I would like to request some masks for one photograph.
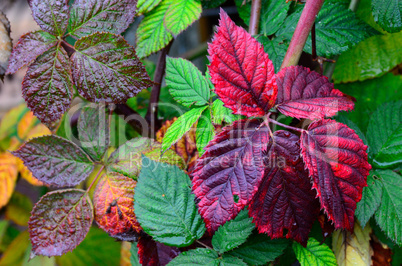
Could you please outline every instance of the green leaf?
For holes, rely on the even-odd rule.
[[[206,265],[219,265],[218,258],[218,253],[210,249],[202,248],[196,248],[198,249],[194,249],[187,251],[185,251],[181,253],[169,263],[168,262],[168,266],[177,266]]]
[[[344,53],[338,58],[334,72],[333,77],[335,83],[348,82],[360,80],[359,81],[380,76],[384,74],[394,67],[402,62],[402,49],[400,49],[400,43],[402,43],[402,32],[392,34],[373,36],[361,42],[357,45]]]
[[[381,179],[383,186],[383,190],[382,195],[381,204],[376,213],[375,216],[376,221],[380,227],[392,241],[399,245],[402,245],[402,198],[401,194],[402,188],[402,176],[390,170],[379,170],[377,172]]]
[[[395,166],[402,162],[402,101],[395,102],[386,103],[378,107],[377,111],[373,113],[368,126],[367,135],[367,140],[370,148],[369,153],[373,159],[373,164],[379,168],[387,168]]]
[[[248,214],[248,210],[242,210],[236,217],[236,218],[227,222],[223,225],[218,228],[212,239],[212,243],[213,247],[217,252],[222,253],[229,251],[240,245],[244,243],[255,227],[255,226],[252,222],[252,218]]]
[[[266,36],[274,34],[280,28],[284,21],[287,15],[288,9],[289,11],[290,4],[285,1],[281,0],[270,0],[265,2],[264,0],[261,8],[260,27],[260,32]]]
[[[143,166],[135,189],[134,202],[135,213],[138,221],[146,233],[150,235],[157,241],[165,244],[179,247],[188,246],[196,240],[202,237],[205,231],[205,225],[201,217],[198,212],[195,202],[195,197],[191,190],[191,181],[187,174],[182,171],[178,167],[163,163],[155,162],[144,156],[142,161]]]
[[[34,138],[24,144],[16,151],[12,154],[23,160],[24,164],[34,175],[37,179],[48,185],[59,187],[69,187],[77,185],[88,177],[94,168],[93,162],[91,160],[77,145],[72,142],[54,135],[50,135],[41,137]]]
[[[374,20],[374,18],[371,9],[371,0],[360,0],[356,11],[356,15],[365,22],[376,30],[383,34],[384,34],[388,33],[382,29]]]
[[[213,138],[215,134],[214,133],[214,127],[211,120],[211,111],[209,108],[204,111],[199,119],[197,126],[196,133],[196,143],[197,149],[200,155],[201,156],[205,151],[204,149],[207,145]]]
[[[245,262],[250,265],[264,265],[270,261],[274,261],[277,257],[281,255],[285,249],[289,245],[289,241],[285,239],[276,239],[272,240],[264,234],[259,234],[255,233],[250,236],[245,243],[231,251],[226,254],[241,258]]]
[[[217,99],[213,102],[212,109],[213,123],[216,124],[220,125],[224,121],[229,124],[233,122],[242,118],[242,116],[233,114],[231,109],[225,107],[223,102],[219,99]]]
[[[190,130],[194,123],[196,123],[198,119],[206,108],[208,108],[208,106],[203,106],[205,107],[201,107],[192,109],[181,116],[169,127],[163,139],[162,148],[163,152],[164,152],[177,142],[186,132]]]
[[[363,142],[366,146],[367,144],[367,140],[365,136],[365,135],[355,123],[349,119],[342,115],[338,115],[336,118],[337,121],[341,123],[345,124],[350,128],[354,130],[355,132]]]
[[[173,35],[177,35],[183,31],[195,21],[200,18],[201,12],[202,12],[202,8],[200,0],[176,0],[172,1],[164,17],[165,26]]]
[[[251,10],[251,0],[235,0],[235,2],[239,16],[243,20],[246,25],[249,25],[249,22]]]
[[[23,231],[13,240],[4,252],[0,260],[0,265],[21,265],[23,262],[23,257],[26,250],[29,246],[29,235],[27,231]]]
[[[149,12],[153,9],[158,5],[159,5],[162,0],[138,0],[137,5],[137,14],[135,15],[139,16],[145,14]]]
[[[362,198],[360,202],[357,203],[357,207],[355,213],[355,215],[359,221],[363,228],[364,227],[380,206],[382,196],[383,188],[382,183],[378,176],[376,172],[372,172],[367,178],[367,185],[369,186],[363,188]]]
[[[294,241],[292,246],[298,260],[302,266],[321,265],[319,266],[330,265],[337,266],[337,262],[334,254],[330,248],[325,244],[321,244],[313,238],[309,238],[306,248]]]
[[[158,51],[166,46],[173,38],[172,34],[167,30],[164,24],[164,18],[172,0],[163,0],[155,9],[153,9],[150,13],[146,14],[144,18],[138,27],[136,35],[136,48],[137,54],[139,58],[143,58],[148,56]]]
[[[175,100],[185,106],[190,107],[193,105],[198,106],[202,106],[207,105],[210,97],[210,89],[208,83],[206,79],[198,69],[190,62],[184,59],[180,58],[175,58],[167,57],[166,66],[166,83],[170,88],[169,92]]]
[[[6,207],[6,211],[5,214],[7,219],[12,221],[16,224],[22,226],[27,226],[30,217],[30,213],[32,209],[32,203],[30,199],[25,195],[18,192],[19,191],[14,191],[10,200]],[[0,238],[0,243],[1,241],[1,236]]]
[[[120,103],[124,103],[130,98],[135,96],[142,90],[150,87],[152,83],[145,69],[140,60],[136,56],[134,48],[128,44],[126,40],[121,36],[110,33],[96,33],[80,39],[75,43],[76,52],[72,55],[71,59],[73,63],[73,77],[79,93],[88,100],[94,102]]]
[[[275,69],[275,73],[279,72],[282,62],[286,54],[288,47],[288,45],[283,39],[279,38],[275,38],[271,40],[267,37],[262,35],[257,38],[257,40],[264,46],[264,50],[269,56],[269,57],[272,61]]]
[[[131,252],[130,261],[132,266],[141,266],[141,265],[139,261],[138,252],[137,242],[133,242],[131,243],[130,254]]]
[[[242,259],[235,257],[226,255],[223,255],[221,260],[219,260],[219,264],[217,265],[224,266],[247,266],[247,265]]]
[[[201,0],[202,4],[202,6],[204,9],[208,9],[215,8],[221,6],[224,2],[225,4],[226,0]]]
[[[402,9],[402,2],[399,0],[372,0],[372,9],[374,20],[386,31],[394,33],[399,32],[402,28],[402,21],[401,17]]]
[[[315,22],[317,53],[319,56],[330,57],[341,53],[365,39],[377,33],[376,31],[358,18],[357,18],[355,14],[344,5],[340,3],[330,2],[325,2],[317,17]],[[276,35],[289,41],[290,41],[300,17],[302,9],[298,8],[296,12],[287,17],[281,28],[277,31]],[[311,53],[311,37],[309,37],[304,48],[304,52]]]

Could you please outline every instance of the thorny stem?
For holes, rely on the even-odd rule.
[[[292,130],[300,132],[304,132],[306,130],[298,128],[286,125],[268,117],[267,116],[267,121],[268,121],[274,124],[281,126],[290,130]]]
[[[249,32],[251,35],[255,35],[258,34],[260,17],[261,7],[261,0],[253,0],[252,3],[250,17],[249,28]]]
[[[101,173],[105,168],[105,165],[102,165],[102,166],[99,170],[96,176],[88,188],[87,187],[86,193],[88,194],[91,189],[98,179]]]

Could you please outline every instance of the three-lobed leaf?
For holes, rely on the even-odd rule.
[[[296,255],[297,259],[302,266],[318,265],[323,266],[338,266],[337,261],[334,254],[329,247],[325,244],[320,244],[315,238],[309,238],[306,248],[296,242],[293,242],[293,249]]]
[[[61,0],[57,1],[53,0],[28,0],[31,8],[33,17],[38,24],[44,31],[48,32],[53,35],[58,36],[63,36],[67,29],[69,19],[69,15],[67,1]]]
[[[165,26],[172,34],[176,36],[184,30],[189,26],[201,16],[202,8],[200,0],[179,0],[177,1],[171,1],[170,5],[165,14],[164,19]]]

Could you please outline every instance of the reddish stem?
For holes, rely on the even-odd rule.
[[[283,127],[288,129],[300,132],[302,132],[306,130],[290,126],[287,125],[279,122],[275,120],[268,117],[267,120],[268,121],[272,123]]]
[[[299,60],[309,34],[315,21],[316,16],[320,10],[325,0],[307,0],[300,18],[294,33],[292,37],[291,42],[288,49],[281,67],[282,68],[297,64]]]
[[[249,32],[251,35],[255,35],[258,34],[260,17],[261,7],[261,0],[253,0],[252,3],[250,16],[249,27]]]

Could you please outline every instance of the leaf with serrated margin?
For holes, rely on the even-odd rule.
[[[320,266],[338,266],[335,256],[331,249],[325,244],[320,244],[315,238],[309,238],[306,248],[294,241],[292,246],[298,261],[303,266],[319,265]]]
[[[386,234],[390,239],[396,243],[401,246],[402,244],[402,199],[401,195],[402,187],[402,176],[390,170],[380,170],[376,172],[380,177],[383,185],[383,189],[381,201],[381,205],[376,212],[375,217],[376,221],[380,227]]]
[[[54,46],[58,43],[58,41],[55,36],[43,31],[36,31],[34,32],[30,32],[24,35],[22,35],[18,42],[13,49],[11,53],[7,70],[6,74],[12,74],[16,72],[23,67],[31,63],[40,55]]]
[[[18,175],[17,163],[15,157],[8,153],[0,153],[0,209],[6,205],[9,201],[11,197],[15,187]]]
[[[287,16],[288,11],[290,7],[290,3],[286,1],[280,0],[270,0],[268,1],[263,1],[263,4],[261,8],[260,23],[260,28],[261,28],[260,32],[266,36],[274,34],[281,26]]]
[[[151,139],[143,138],[136,138],[128,141],[111,154],[108,160],[107,169],[110,172],[117,172],[133,179],[137,180],[138,176],[140,173],[142,165],[142,154],[153,160],[179,166],[180,168],[184,169],[185,162],[183,162],[183,159],[172,150],[166,151],[161,157],[161,144]]]
[[[205,248],[196,248],[198,249],[193,249],[182,253],[174,259],[167,265],[172,266],[178,265],[176,266],[189,265],[213,265],[217,266],[220,263],[216,260],[218,260],[219,256],[217,252],[213,250]]]
[[[209,106],[203,106],[205,107],[200,107],[192,109],[179,117],[168,129],[163,139],[162,147],[162,151],[164,152],[181,139],[183,135],[191,129],[191,128],[197,121],[202,114]]]
[[[227,252],[244,243],[255,227],[256,226],[252,223],[252,219],[248,215],[248,210],[242,210],[234,219],[227,222],[224,225],[220,226],[213,236],[212,239],[212,245],[215,251],[222,253]]]
[[[282,114],[300,119],[305,118],[313,120],[334,116],[339,111],[348,111],[353,109],[354,105],[353,101],[340,91],[334,88],[333,84],[329,82],[327,77],[321,75],[316,72],[302,66],[291,66],[281,70],[277,75],[278,93],[275,106]]]
[[[210,62],[209,69],[212,83],[215,85],[215,92],[220,98],[224,102],[225,106],[233,110],[235,114],[240,114],[248,116],[263,116],[274,105],[276,97],[277,91],[276,81],[273,64],[264,51],[262,45],[255,40],[246,30],[241,27],[236,26],[226,13],[221,9],[219,26],[212,43],[208,45],[208,52],[210,56]]]
[[[300,152],[299,137],[287,131],[279,130],[274,133],[272,144],[270,143],[267,153],[264,158],[266,167],[264,176],[259,188],[249,206],[250,214],[260,233],[265,233],[272,238],[283,238],[283,233],[287,231],[286,237],[291,238],[305,245],[307,242],[309,233],[319,213],[319,205],[316,199],[316,193],[312,190],[310,180],[307,171],[304,170],[304,165],[300,156]]]
[[[378,108],[371,116],[367,130],[367,140],[370,148],[369,153],[373,160],[373,164],[378,168],[387,168],[394,167],[402,162],[402,101],[395,102],[388,102],[378,107]]]
[[[94,166],[91,160],[77,145],[70,141],[53,135],[49,135],[32,139],[25,143],[16,151],[11,153],[23,160],[25,166],[33,173],[34,177],[48,185],[59,187],[74,186],[85,180],[90,175],[94,168]]]
[[[105,105],[99,104],[101,105],[91,105],[83,108],[80,115],[77,128],[78,130],[80,145],[95,161],[101,161],[109,145],[109,128],[108,119],[106,115]]]
[[[62,36],[66,31],[68,25],[69,15],[67,1],[63,0],[29,0],[29,2],[32,12],[33,17],[38,24],[41,28],[43,30],[53,35],[58,36]]]
[[[117,173],[109,173],[103,175],[96,187],[93,198],[95,213],[95,220],[100,228],[116,239],[123,241],[136,241],[139,234],[142,230],[136,219],[134,212],[134,189],[137,183],[137,182],[130,178]]]
[[[161,243],[154,241],[149,235],[144,235],[139,238],[139,240],[137,244],[139,261],[140,265],[147,266],[166,265],[174,258],[180,254],[180,250],[176,247],[167,246]]]
[[[98,32],[108,32],[116,34],[120,34],[126,30],[133,21],[135,16],[137,2],[134,0],[104,0],[100,1],[96,0],[75,0],[71,7],[70,14],[69,26],[68,28],[70,33],[74,38],[78,38]]]
[[[83,241],[91,226],[93,219],[93,208],[92,203],[88,195],[85,191],[76,189],[63,190],[55,191],[45,194],[37,203],[34,207],[31,213],[31,217],[29,221],[29,231],[32,247],[31,258],[37,255],[49,256],[60,256],[65,253],[72,250]]]
[[[164,17],[164,22],[165,26],[172,34],[176,36],[182,32],[201,16],[202,8],[200,0],[187,0],[185,1],[172,1]]]
[[[239,120],[243,117],[242,116],[233,114],[231,109],[225,107],[223,102],[221,100],[217,99],[213,102],[212,109],[212,120],[214,124],[216,124],[220,125],[224,121],[229,124],[235,122],[233,121]]]
[[[7,68],[9,63],[9,59],[11,55],[12,51],[12,40],[10,36],[11,31],[10,30],[10,23],[6,16],[0,10],[0,38],[1,42],[0,49],[0,80],[4,82],[4,77],[7,71]]]
[[[210,96],[210,89],[208,83],[206,79],[198,69],[190,62],[184,59],[180,58],[175,58],[167,57],[166,64],[166,85],[170,87],[169,91],[173,98],[178,102],[185,106],[190,107],[193,105],[196,106],[203,106],[208,104]]]
[[[137,5],[137,14],[135,15],[139,16],[145,14],[149,12],[157,6],[163,0],[138,0]]]
[[[373,15],[375,22],[379,24],[386,31],[394,33],[402,30],[402,16],[401,18],[402,10],[402,2],[398,0],[371,0],[371,7]]]
[[[264,50],[268,55],[272,61],[274,66],[275,72],[276,73],[279,71],[283,60],[286,54],[288,48],[288,44],[282,39],[284,38],[276,38],[270,39],[264,35],[260,35],[257,39],[264,47]]]
[[[232,219],[247,205],[257,191],[262,179],[264,172],[263,154],[267,151],[268,142],[270,141],[269,133],[270,129],[255,118],[254,120],[243,120],[237,121],[232,125],[224,128],[222,132],[215,136],[205,149],[206,151],[198,161],[192,174],[193,192],[197,196],[199,211],[206,223],[209,232],[217,230],[219,226]]]
[[[199,119],[197,124],[196,135],[196,145],[200,156],[205,152],[204,148],[206,147],[209,142],[213,139],[214,135],[214,127],[211,120],[211,111],[209,108],[204,111]]]
[[[121,36],[110,33],[96,33],[79,39],[75,44],[76,52],[72,55],[71,59],[73,63],[73,77],[79,93],[88,100],[95,102],[120,103],[125,103],[128,99],[137,95],[140,91],[149,87],[152,83],[143,65],[136,55],[133,47],[129,45],[125,39]]]
[[[148,56],[158,51],[166,46],[173,38],[172,34],[168,31],[164,25],[164,18],[172,0],[163,0],[158,6],[145,16],[138,27],[136,34],[136,48],[137,54],[139,58],[143,58]]]
[[[290,242],[285,239],[278,239],[272,240],[265,235],[255,233],[250,236],[245,243],[231,251],[226,254],[231,255],[240,258],[246,263],[250,265],[264,265],[270,261],[274,261],[277,257],[281,255]]]
[[[344,125],[333,120],[328,119],[316,121],[310,124],[307,131],[303,131],[301,135],[301,141],[302,157],[313,183],[313,188],[317,190],[317,194],[320,200],[321,207],[327,214],[329,220],[333,221],[336,229],[344,229],[353,230],[354,214],[356,207],[356,203],[361,200],[363,187],[367,186],[366,179],[371,168],[370,164],[367,161],[367,148],[353,130]]]
[[[373,172],[368,176],[367,181],[367,187],[363,188],[362,199],[357,204],[355,215],[358,220],[362,226],[366,225],[371,217],[372,217],[379,207],[381,203],[382,194],[383,190],[382,182],[380,181],[377,173]]]
[[[22,94],[28,106],[41,121],[48,126],[59,119],[69,107],[73,96],[73,88],[71,74],[71,65],[66,51],[59,45],[52,47],[47,51],[38,57],[29,67],[22,83]]]
[[[205,232],[205,226],[200,215],[198,214],[196,205],[194,201],[195,197],[191,192],[191,181],[187,174],[175,166],[163,163],[155,162],[144,156],[142,162],[143,166],[138,181],[135,191],[134,200],[134,207],[137,219],[144,231],[150,235],[157,241],[168,245],[180,247],[191,245],[196,240],[202,237]]]

